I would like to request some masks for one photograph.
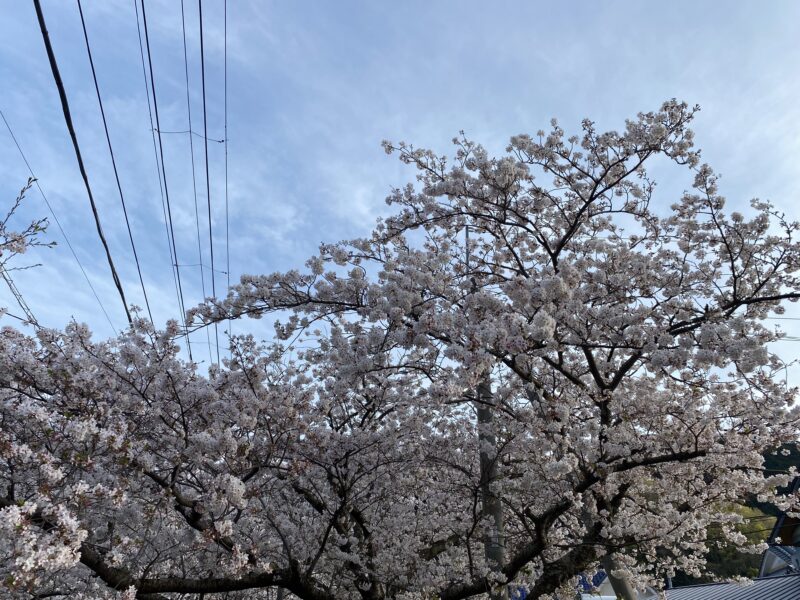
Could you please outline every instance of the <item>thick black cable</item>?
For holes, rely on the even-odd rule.
[[[186,334],[187,349],[191,361],[193,360],[190,342],[186,320],[186,314],[181,281],[179,262],[177,254],[171,210],[168,189],[163,150],[163,145],[160,132],[160,123],[154,79],[154,75],[146,15],[145,4],[144,0],[141,0],[142,14],[142,21],[144,29],[151,88],[152,94],[153,106],[156,122],[156,128],[158,131],[158,140],[159,152],[161,160],[161,168],[166,201],[170,236],[175,260],[175,264],[179,293],[180,307],[184,326],[184,330]]]
[[[216,299],[215,274],[212,226],[211,201],[208,149],[207,111],[206,102],[205,70],[204,53],[204,44],[202,10],[202,0],[198,0],[200,38],[201,60],[201,69],[204,131],[205,160],[206,182],[208,216],[209,234],[212,283],[212,294]],[[217,350],[217,362],[220,363],[219,352],[219,341],[217,321],[216,320],[214,324],[215,332],[215,339]]]
[[[86,25],[82,9],[81,0],[77,0],[87,53],[92,73],[94,85],[101,114],[106,138],[119,195],[131,246],[143,294],[146,307],[152,326],[155,327],[152,313],[144,282],[140,263],[133,237],[127,209],[121,185],[119,174],[111,141],[95,68]]]
[[[77,138],[72,121],[66,94],[49,37],[40,3],[40,0],[33,0],[52,73],[57,87],[65,120],[72,142],[80,170],[88,195],[98,234],[103,245],[115,285],[118,291],[129,323],[133,323],[128,307],[121,282],[119,278],[103,231],[87,174],[84,165]]]
[[[3,112],[0,109],[0,115],[20,155],[37,187],[42,198],[76,262],[100,308],[115,335],[117,335],[117,331],[106,310],[90,279],[55,212],[37,178],[23,150]]]
[[[201,286],[204,302],[206,298],[205,278],[200,228],[199,217],[198,197],[197,193],[195,160],[193,146],[193,135],[189,135],[190,153],[194,203],[196,222],[196,231],[201,280]],[[188,69],[188,56],[186,38],[185,13],[184,0],[181,0],[181,10],[183,43],[185,74],[186,91],[187,111],[189,128],[186,133],[194,134],[192,126],[190,89]],[[210,334],[207,328],[206,332],[209,354],[209,359],[212,363]]]

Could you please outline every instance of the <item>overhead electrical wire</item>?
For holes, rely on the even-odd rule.
[[[168,222],[178,286],[180,308],[182,316],[184,331],[186,335],[187,349],[190,360],[193,360],[190,341],[186,319],[186,314],[180,272],[179,262],[177,254],[169,195],[163,150],[163,145],[160,132],[160,124],[151,53],[146,15],[145,2],[141,0],[142,18],[150,77],[150,82],[152,94],[153,107],[158,135],[158,143],[163,184],[168,218]]]
[[[22,148],[2,110],[0,110],[0,115],[19,153],[29,172],[30,176],[33,180],[43,200],[59,230],[86,281],[100,308],[115,335],[117,335],[117,331],[91,281],[64,229],[36,176]]]
[[[200,39],[201,73],[203,106],[204,138],[206,183],[209,234],[212,286],[212,295],[216,299],[215,270],[212,225],[211,200],[210,181],[208,151],[208,139],[207,116],[205,75],[204,46],[203,24],[202,11],[202,0],[198,0]],[[214,323],[215,335],[215,339],[217,350],[217,362],[220,363],[219,352],[219,345],[218,326],[216,320]]]
[[[188,68],[188,56],[186,38],[185,13],[184,0],[181,0],[181,10],[183,43],[185,74],[187,109],[189,129],[185,132],[193,134],[188,136],[190,149],[192,181],[196,224],[197,243],[201,280],[201,287],[203,295],[203,301],[207,297],[205,285],[205,278],[200,228],[199,212],[196,180],[194,151],[193,146],[193,135],[200,135],[194,133],[192,126],[190,90]],[[209,353],[209,361],[214,362],[211,353],[211,344],[209,330],[205,329]]]
[[[191,134],[200,138],[204,138],[203,135],[192,130],[179,130],[169,131],[163,130],[159,133],[166,134],[187,134],[191,133]],[[208,138],[210,142],[214,142],[220,144],[224,143],[225,141],[224,139]]]
[[[158,152],[158,148],[156,138],[156,130],[154,124],[150,98],[149,83],[144,53],[144,44],[139,19],[138,0],[133,0],[135,12],[138,38],[143,76],[143,80],[147,105],[156,171],[161,201],[168,252],[170,259],[170,270],[175,288],[176,298],[180,309],[180,297],[177,278],[174,265],[177,261],[173,255],[173,248],[170,240],[168,220]]]
[[[82,9],[81,0],[77,0],[87,53],[91,69],[95,89],[103,123],[105,135],[110,155],[116,182],[127,230],[142,290],[146,307],[152,326],[155,327],[155,325],[143,277],[140,263],[133,237],[128,213],[122,188],[108,127],[92,54],[86,25],[84,15]]]
[[[204,264],[198,263],[181,263],[180,266],[183,267],[201,267],[205,269],[209,269],[210,271],[210,266]],[[226,271],[218,269],[217,268],[217,272],[222,274],[226,274]]]
[[[113,279],[121,299],[128,322],[132,324],[132,318],[127,303],[121,282],[118,275],[103,231],[95,202],[72,121],[67,98],[47,29],[39,0],[34,0],[34,5],[36,12],[51,69],[58,91],[64,117],[70,135],[80,171],[87,191],[98,235],[104,248],[106,256]]]
[[[224,54],[224,131],[224,154],[225,200],[225,213],[226,269],[227,289],[230,290],[231,284],[230,276],[231,268],[230,270],[229,219],[228,171],[228,147],[229,143],[228,134],[228,84],[227,35],[227,0],[224,0],[223,6],[224,16]],[[230,337],[232,333],[232,322],[230,318],[228,320],[228,336]]]

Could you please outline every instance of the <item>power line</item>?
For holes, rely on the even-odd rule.
[[[101,114],[106,138],[123,212],[129,238],[138,274],[144,297],[146,308],[152,325],[155,327],[154,321],[147,294],[140,263],[134,241],[130,223],[116,163],[107,123],[93,59],[84,16],[82,9],[81,0],[77,0],[87,53],[92,73],[94,85]]]
[[[204,269],[211,269],[211,267],[207,265],[200,263],[181,263],[180,266],[183,267],[201,267]],[[222,274],[227,274],[227,272],[219,269],[215,271]]]
[[[133,0],[135,12],[137,28],[137,33],[140,51],[140,58],[142,67],[144,88],[146,97],[155,164],[160,195],[165,233],[170,261],[170,270],[175,288],[176,297],[180,310],[180,298],[178,284],[174,266],[177,262],[173,254],[172,246],[170,240],[168,220],[158,153],[156,138],[156,130],[154,124],[150,98],[149,84],[144,55],[144,46],[139,19],[138,3],[137,0]]]
[[[205,74],[204,49],[203,24],[202,13],[202,0],[198,0],[200,38],[201,60],[201,70],[203,109],[205,161],[207,201],[210,250],[210,254],[212,273],[212,294],[216,299],[215,274],[212,227],[211,198],[208,154],[208,139],[207,116]],[[215,336],[215,341],[217,348],[217,362],[220,363],[219,352],[219,339],[217,321],[214,322]]]
[[[102,312],[106,318],[112,330],[117,336],[117,331],[84,268],[63,227],[38,180],[25,154],[3,112],[0,109],[0,115],[10,135],[38,190],[43,200],[66,243],[98,304]]]
[[[228,147],[229,143],[228,134],[228,120],[227,95],[228,85],[227,68],[228,64],[227,57],[227,0],[223,0],[224,14],[224,141],[225,139],[224,151],[225,163],[224,161],[225,191],[226,251],[226,266],[227,288],[229,291],[231,286],[230,277],[230,259],[229,236],[229,207],[228,184]],[[228,320],[228,334],[230,338],[232,330],[232,322],[230,318]]]
[[[195,210],[197,242],[201,280],[201,285],[204,302],[206,297],[205,279],[203,257],[201,242],[198,201],[197,194],[194,151],[193,148],[193,135],[200,135],[194,133],[192,125],[191,108],[190,90],[188,70],[188,56],[186,40],[185,13],[184,4],[184,0],[181,0],[181,10],[183,42],[185,74],[186,90],[187,109],[189,129],[185,132],[193,134],[189,136],[194,205]],[[209,352],[209,359],[212,363],[211,350],[210,333],[206,328],[206,334]]]
[[[145,39],[150,78],[153,106],[156,122],[156,128],[159,132],[158,137],[159,152],[161,160],[161,167],[168,219],[169,228],[174,257],[174,262],[177,278],[180,308],[184,325],[184,330],[186,334],[187,348],[190,360],[193,360],[192,356],[190,339],[186,322],[186,314],[183,295],[180,273],[180,269],[177,254],[168,188],[160,129],[160,124],[152,63],[152,58],[149,40],[148,28],[146,18],[145,1],[141,0],[142,14],[142,22],[144,27]]]
[[[189,129],[185,130],[175,130],[171,131],[161,130],[160,133],[165,134],[187,134],[191,133],[193,135],[202,138],[206,137],[201,134]],[[210,141],[217,143],[222,144],[226,141],[224,139],[206,138]],[[184,30],[185,32],[185,25]]]
[[[65,90],[50,41],[43,14],[39,0],[33,0],[52,73],[57,87],[66,124],[69,131],[81,174],[86,188],[95,222],[97,231],[103,245],[115,285],[118,291],[129,323],[133,323],[122,286],[112,259],[109,247],[105,238],[88,178],[84,165],[77,138],[73,125]]]

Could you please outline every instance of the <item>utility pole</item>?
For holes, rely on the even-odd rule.
[[[495,419],[495,404],[491,384],[491,373],[487,371],[476,388],[476,406],[478,430],[480,477],[481,517],[489,520],[489,529],[484,537],[484,558],[493,571],[500,571],[505,564],[505,549],[504,520],[502,502],[495,488],[498,477],[497,458],[497,445]],[[470,271],[469,224],[465,227],[466,273],[472,280],[471,294],[477,290],[477,284]],[[508,587],[504,585],[499,588],[487,590],[490,600],[509,600]]]
[[[638,600],[638,593],[633,587],[628,579],[616,577],[612,573],[620,569],[621,565],[611,554],[607,554],[602,561],[602,565],[608,577],[614,591],[615,595],[623,600]]]
[[[498,477],[497,458],[497,441],[495,431],[494,397],[492,392],[490,375],[488,373],[477,386],[477,410],[478,436],[480,452],[480,486],[482,507],[481,516],[490,520],[489,529],[484,539],[484,553],[486,561],[493,570],[500,570],[505,565],[505,551],[504,520],[502,502],[495,488]],[[503,586],[500,590],[489,590],[490,600],[508,600],[507,586]]]

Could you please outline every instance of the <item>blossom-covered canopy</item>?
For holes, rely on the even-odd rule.
[[[181,331],[174,322],[158,332],[142,319],[117,338],[95,342],[82,324],[26,335],[8,326],[0,334],[0,588],[6,597],[134,598],[260,598],[278,586],[306,600],[430,597],[457,600],[480,594],[501,596],[509,583],[527,588],[529,599],[574,593],[577,575],[607,564],[635,586],[656,582],[666,573],[701,570],[710,524],[719,524],[733,542],[741,542],[729,504],[755,493],[789,507],[773,490],[786,476],[764,477],[762,453],[798,437],[794,393],[773,375],[784,366],[767,345],[779,337],[763,320],[799,295],[797,228],[766,202],[754,201],[749,216],[726,212],[713,170],[700,163],[688,125],[697,110],[672,100],[626,123],[623,131],[599,133],[587,119],[580,135],[567,138],[555,120],[549,132],[514,137],[500,159],[461,136],[452,163],[430,152],[387,142],[384,148],[417,169],[418,183],[394,191],[387,200],[398,209],[366,238],[323,246],[302,271],[244,277],[227,295],[189,311],[194,325],[275,314],[277,341],[263,346],[247,335],[232,339],[230,358],[205,374],[179,354]],[[657,194],[644,166],[660,158],[690,174],[688,191],[668,204]]]

